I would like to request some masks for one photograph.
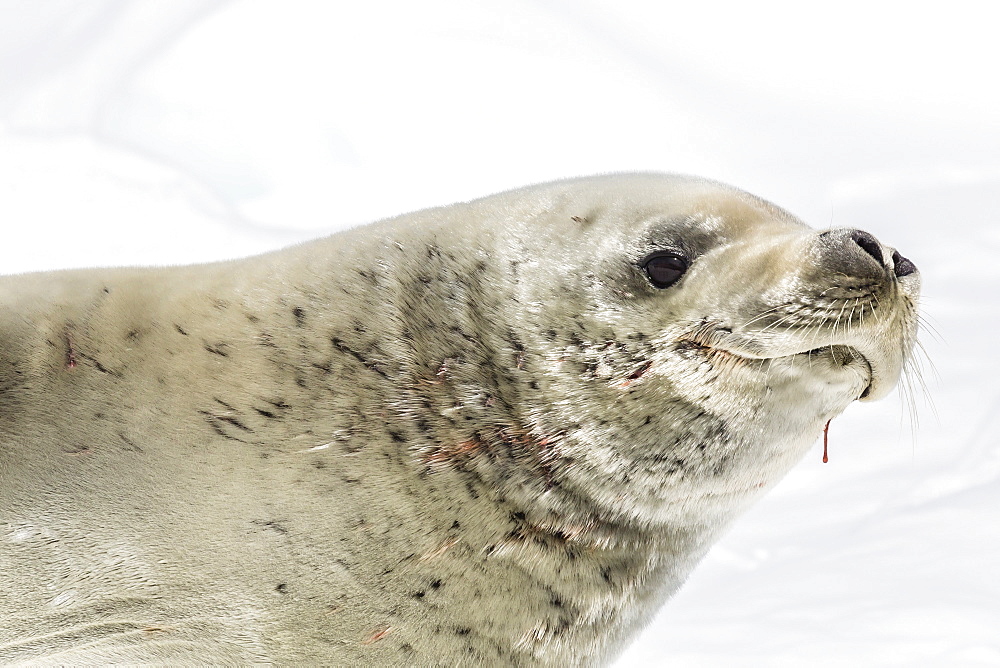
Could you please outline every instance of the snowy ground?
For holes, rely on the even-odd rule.
[[[992,17],[974,3],[954,2],[924,11],[910,3],[748,3],[563,0],[278,3],[249,0],[49,0],[0,2],[0,272],[107,264],[182,263],[250,254],[404,211],[461,200],[536,181],[597,172],[646,169],[697,173],[733,183],[781,204],[815,225],[864,227],[911,258],[923,272],[926,364],[911,393],[855,407],[831,425],[831,464],[820,464],[820,448],[732,529],[617,666],[1000,666],[1000,357],[996,335],[1000,286],[1000,95],[995,80],[1000,54]]]

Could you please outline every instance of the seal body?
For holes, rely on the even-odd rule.
[[[818,437],[824,424],[855,400],[882,397],[894,384],[913,344],[919,276],[912,264],[862,231],[813,231],[780,208],[727,186],[690,177],[638,174],[564,181],[404,216],[242,261],[176,268],[85,270],[6,277],[0,283],[0,568],[0,661],[57,664],[122,662],[585,665],[609,662],[674,591],[730,520],[781,477]]]

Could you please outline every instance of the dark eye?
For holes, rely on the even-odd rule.
[[[688,261],[678,254],[669,252],[659,252],[650,256],[643,261],[642,266],[654,287],[662,289],[669,287],[678,281],[688,268]]]

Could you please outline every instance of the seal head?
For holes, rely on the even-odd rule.
[[[515,479],[517,487],[532,487],[532,507],[573,515],[576,507],[562,495],[589,499],[606,516],[652,524],[704,523],[717,511],[719,521],[773,484],[806,451],[826,422],[855,400],[883,397],[895,383],[914,341],[919,277],[914,265],[864,231],[844,229],[817,232],[768,202],[720,184],[692,178],[636,175],[559,184],[520,195],[543,200],[547,206],[530,220],[510,224],[491,251],[500,266],[512,267],[502,284],[511,290],[498,319],[518,334],[507,356],[518,358],[511,374],[528,382],[512,428],[545,445],[546,471],[525,479],[506,470],[494,483]]]

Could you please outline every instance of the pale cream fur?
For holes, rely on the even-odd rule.
[[[562,181],[408,215],[247,260],[181,268],[88,270],[11,276],[0,281],[0,614],[0,661],[37,664],[126,663],[320,663],[334,665],[589,665],[609,662],[677,588],[728,522],[783,475],[816,440],[824,424],[856,399],[881,397],[893,386],[914,341],[919,274],[893,276],[893,250],[879,245],[884,267],[851,242],[849,231],[815,232],[781,209],[731,187],[690,177],[639,174]],[[664,247],[686,253],[691,266],[675,286],[657,290],[642,271],[642,258]]]

